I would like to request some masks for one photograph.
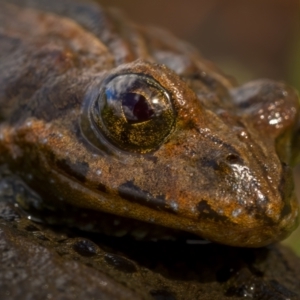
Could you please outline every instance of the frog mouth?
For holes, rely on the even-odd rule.
[[[18,203],[23,211],[30,216],[30,219],[38,223],[44,223],[53,226],[61,226],[81,231],[86,233],[99,234],[118,238],[122,237],[131,238],[138,241],[151,241],[155,242],[162,241],[175,241],[190,244],[206,244],[211,242],[202,238],[195,234],[187,232],[182,230],[170,228],[160,225],[150,223],[105,212],[92,210],[74,206],[67,203],[62,203],[58,206],[44,205],[41,199],[35,193],[29,198],[25,205],[22,203]],[[22,186],[27,192],[31,194],[32,190],[27,186]],[[37,201],[40,205],[36,205]]]
[[[79,191],[84,195],[94,194],[93,197],[98,199],[98,205],[93,204],[82,199],[77,208],[72,209],[73,204],[61,203],[59,205],[61,212],[59,219],[63,220],[69,226],[73,226],[90,231],[103,232],[109,235],[118,236],[126,235],[141,239],[143,238],[156,240],[165,239],[181,239],[195,241],[201,241],[201,228],[197,230],[196,225],[185,230],[182,224],[177,225],[176,222],[190,222],[179,216],[178,207],[167,202],[163,195],[159,197],[155,197],[148,192],[135,185],[133,181],[128,181],[117,187],[116,191],[109,190],[105,187],[88,187],[85,182],[85,178],[81,177],[75,176],[74,168],[66,168],[66,163],[62,166],[60,165],[51,170],[62,180],[62,186],[69,186],[74,190]],[[220,219],[218,213],[210,210],[209,201],[205,203],[200,201],[201,205],[198,207],[199,219],[204,225],[213,227],[218,231],[214,233],[213,241],[224,243],[231,243],[230,238],[237,246],[248,244],[247,239],[254,240],[251,236],[260,235],[256,232],[265,232],[257,243],[260,246],[282,238],[287,232],[281,224],[276,223],[271,219],[267,220],[264,216],[264,209],[262,208],[261,214],[256,217],[262,220],[256,224],[257,226],[253,223],[250,228],[238,226],[238,223],[231,223],[229,218],[225,219],[225,215]],[[106,209],[104,205],[100,207],[101,201],[114,202],[115,198],[110,198],[113,193],[118,199],[119,206],[125,205],[122,201],[126,201],[131,209],[152,210],[153,222],[148,216],[144,222],[145,217],[137,216],[129,211],[118,211],[114,214],[114,208]],[[169,229],[168,223],[154,218],[156,214],[162,213],[165,218],[172,218],[178,221],[173,222]],[[288,217],[291,210],[290,201],[287,202],[283,210],[281,218]],[[241,242],[235,241],[234,238],[239,235],[248,237]],[[50,223],[55,223],[58,213],[56,209],[56,216],[47,218]],[[227,228],[228,242],[223,235],[226,231],[221,228]],[[255,242],[249,242],[249,246],[255,246]],[[219,229],[215,228],[217,223],[219,224]],[[264,229],[263,223],[269,228]],[[76,197],[77,192],[71,192]],[[117,204],[112,204],[117,208]],[[70,216],[72,211],[74,216]],[[205,237],[209,237],[208,233]]]
[[[59,207],[50,207],[48,206],[42,207],[42,210],[32,206],[25,210],[30,212],[31,219],[48,224],[52,226],[55,225],[64,226],[89,233],[102,234],[106,236],[133,238],[134,240],[145,241],[151,241],[155,242],[162,241],[175,241],[190,244],[204,244],[211,243],[211,241],[204,239],[198,235],[183,230],[166,227],[158,224],[149,223],[143,221],[116,215],[106,212],[77,207],[67,203],[61,203]],[[261,226],[254,230],[258,232],[265,229]],[[244,234],[250,230],[245,229],[240,231],[240,234]],[[232,233],[228,234],[228,239],[232,238]]]
[[[162,225],[160,223],[148,222],[136,219],[130,216],[128,217],[117,215],[112,213],[81,206],[75,206],[71,203],[59,200],[60,201],[38,208],[33,206],[29,208],[30,214],[48,224],[65,226],[79,229],[85,231],[103,234],[111,236],[122,237],[126,236],[139,240],[148,240],[152,241],[165,240],[178,240],[187,243],[194,243],[198,244],[207,243],[198,233],[191,233],[191,231],[179,229]],[[287,223],[292,223],[287,219],[279,226],[268,226],[267,230],[263,225],[250,228],[243,228],[239,226],[230,229],[220,224],[219,232],[215,232],[215,238],[211,240],[213,241],[225,244],[235,243],[234,246],[247,245],[245,246],[256,247],[271,243],[286,236],[291,226]],[[86,194],[90,192],[82,182],[74,182],[74,178],[71,183],[73,190],[75,185],[77,191],[81,191]],[[56,174],[56,178],[61,178],[63,182],[63,186],[66,186],[66,181],[71,182],[70,177],[55,170],[51,170]],[[105,196],[104,192],[97,191],[98,196],[101,194]],[[207,225],[212,221],[207,219]],[[240,238],[237,242],[233,239]],[[245,236],[242,240],[239,236]],[[203,209],[207,211],[206,205]],[[129,197],[129,190],[126,195]],[[223,241],[227,237],[228,241]],[[289,228],[285,230],[287,225]]]

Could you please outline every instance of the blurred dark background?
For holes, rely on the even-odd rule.
[[[150,1],[132,0],[128,1],[120,0],[100,0],[102,4],[112,7],[117,7],[124,11],[131,20],[144,25],[153,25],[166,28],[177,36],[191,43],[202,53],[204,57],[213,61],[227,73],[236,77],[240,83],[261,77],[266,77],[278,80],[284,80],[300,90],[300,0],[189,0],[185,1],[179,0],[154,0]],[[300,229],[284,242],[290,246],[300,255]],[[300,168],[296,174],[298,181],[296,185],[300,200]]]
[[[215,62],[228,73],[236,76],[240,82],[259,77],[265,77],[288,81],[300,88],[294,73],[300,68],[300,62],[296,57],[297,52],[300,51],[300,0],[190,0],[186,1],[178,0],[156,0],[148,1],[132,0],[128,1],[120,0],[100,0],[107,6],[113,6],[121,8],[130,18],[140,24],[148,24],[166,28],[177,36],[188,41],[198,48],[205,57]]]

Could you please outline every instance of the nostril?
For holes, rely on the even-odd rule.
[[[238,155],[230,153],[230,154],[227,155],[226,160],[227,162],[231,164],[235,164],[239,162],[240,162],[240,157]]]

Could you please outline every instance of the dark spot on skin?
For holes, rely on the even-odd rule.
[[[197,125],[195,121],[191,119],[187,120],[186,121],[184,124],[184,127],[183,128],[187,130],[192,130],[197,127]]]
[[[258,213],[254,215],[256,219],[261,220],[263,220],[265,224],[269,225],[270,226],[276,225],[276,221],[275,223],[274,220],[266,215],[264,214],[260,214]]]
[[[205,138],[210,140],[213,144],[222,146],[222,147],[228,151],[228,153],[232,153],[230,154],[235,155],[239,157],[240,157],[239,155],[233,146],[228,143],[227,143],[223,141],[219,138],[214,135],[209,135],[209,136],[206,134]],[[242,164],[244,163],[241,159],[240,163]],[[201,131],[199,131],[200,135],[202,135]]]
[[[176,300],[176,297],[170,292],[166,290],[162,290],[164,289],[160,290],[154,290],[150,291],[151,296],[156,300]]]
[[[129,260],[128,259],[118,255],[112,254],[106,254],[105,257],[104,256],[106,262],[118,270],[123,272],[126,273],[133,273],[137,271],[137,269],[134,263]]]
[[[63,172],[69,175],[84,183],[86,180],[86,175],[89,169],[89,167],[88,163],[84,162],[76,161],[78,162],[73,163],[68,159],[62,159],[64,160],[60,160],[56,161],[56,164],[59,169]]]
[[[196,207],[199,212],[199,218],[204,219],[210,219],[216,221],[223,222],[227,222],[229,221],[228,217],[220,215],[215,211],[213,210],[206,200],[201,200]]]
[[[89,240],[82,240],[75,242],[73,245],[73,250],[80,254],[81,255],[86,257],[90,257],[96,255],[97,253],[97,247],[94,243]]]
[[[266,215],[265,206],[266,205],[260,206],[262,205],[254,205],[249,207],[245,207],[245,209],[247,213],[252,215],[258,220],[263,220],[263,222],[267,225],[271,226],[276,225],[276,222],[270,217]],[[269,203],[269,198],[265,196],[264,204],[265,203]]]
[[[119,186],[118,192],[121,197],[131,202],[133,202],[152,208],[152,209],[166,211],[174,213],[174,210],[166,204],[165,197],[164,195],[157,196],[155,197],[153,196],[148,192],[141,189],[132,182],[134,181],[129,181]]]
[[[148,160],[153,162],[154,164],[157,163],[158,159],[156,156],[152,155],[145,155],[144,158]]]
[[[97,191],[98,189],[101,193],[102,192],[106,193],[107,190],[105,185],[100,183],[97,185]]]
[[[219,168],[217,163],[216,160],[212,159],[210,159],[203,157],[205,158],[203,158],[200,160],[201,166],[207,168],[211,168],[215,170],[217,170]]]
[[[285,204],[281,212],[281,216],[280,214],[281,219],[288,215],[292,212],[291,206],[288,202],[287,204]]]

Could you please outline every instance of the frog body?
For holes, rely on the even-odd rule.
[[[0,20],[0,162],[5,163],[52,207],[59,207],[64,203],[83,209],[101,212],[191,233],[212,241],[234,246],[257,247],[269,244],[287,236],[297,225],[298,207],[294,192],[290,165],[295,155],[292,146],[298,121],[299,101],[296,92],[285,84],[267,80],[259,80],[239,87],[209,62],[205,61],[193,48],[161,30],[137,26],[115,11],[105,11],[97,2],[87,1],[17,1],[1,1]]]

